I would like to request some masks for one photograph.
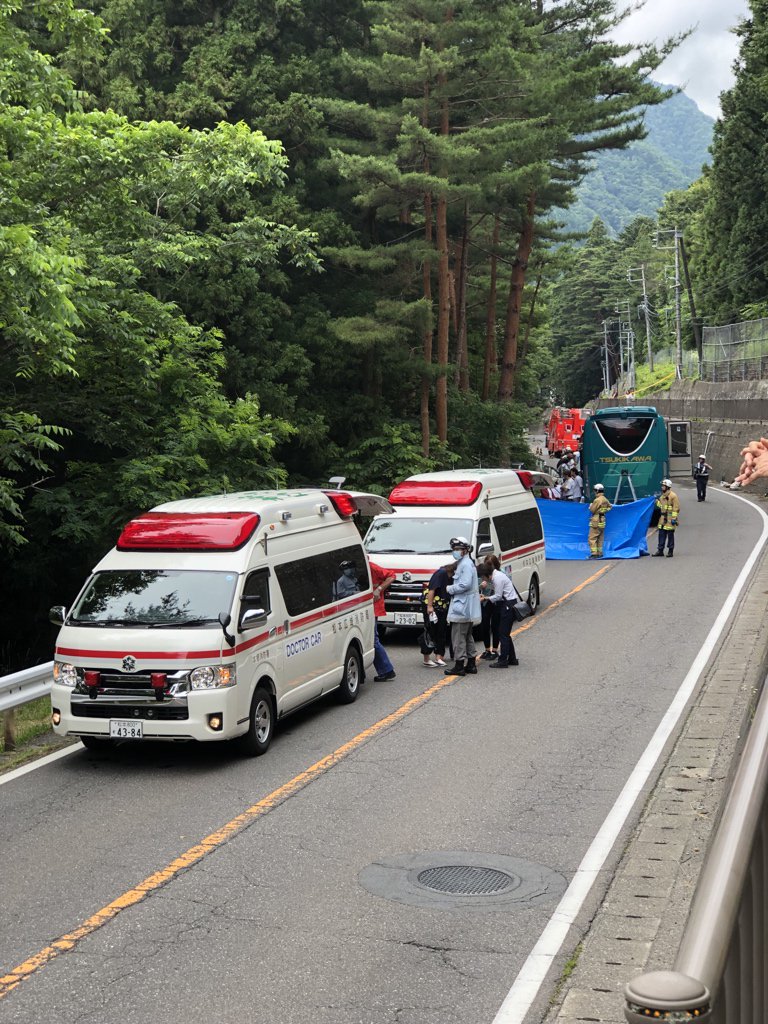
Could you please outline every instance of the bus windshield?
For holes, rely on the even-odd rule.
[[[400,517],[395,515],[376,519],[371,526],[364,543],[367,552],[371,555],[389,553],[404,553],[424,555],[450,554],[450,542],[453,537],[463,537],[471,541],[473,522],[467,519],[448,519],[428,517]]]
[[[128,626],[150,628],[210,625],[217,622],[219,614],[231,608],[237,576],[232,572],[177,570],[123,570],[97,572],[89,581],[82,595],[74,607],[68,621],[72,624],[90,626]]]
[[[596,427],[606,444],[616,453],[620,455],[632,455],[642,446],[657,418],[648,416],[628,418],[616,416],[596,418],[594,422]]]

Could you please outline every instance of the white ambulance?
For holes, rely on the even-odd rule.
[[[374,655],[374,615],[368,563],[353,518],[359,507],[347,492],[307,489],[230,494],[165,503],[126,524],[115,546],[96,567],[69,611],[60,607],[51,610],[51,620],[62,627],[56,641],[51,717],[56,734],[80,737],[88,748],[105,747],[119,740],[225,740],[236,737],[244,752],[255,756],[267,751],[277,719],[335,689],[344,704],[355,700]]]
[[[541,519],[532,490],[521,481],[527,479],[524,472],[490,468],[486,469],[464,469],[411,476],[394,488],[388,498],[395,512],[376,516],[367,533],[364,542],[369,559],[397,575],[386,595],[386,616],[378,621],[385,626],[423,626],[421,599],[424,588],[434,570],[451,561],[450,539],[461,535],[471,541],[474,558],[479,561],[488,554],[495,554],[521,594],[535,611],[539,604],[544,582],[545,546]]]

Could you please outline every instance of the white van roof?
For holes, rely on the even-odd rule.
[[[350,519],[358,511],[354,499],[346,492],[308,488],[304,490],[257,491],[222,494],[163,503],[128,522],[119,536],[116,547],[118,551],[235,551],[244,546],[260,528],[293,525],[300,528],[313,523],[336,523]]]
[[[451,471],[418,474],[408,478],[396,486],[390,494],[389,499],[393,506],[430,507],[468,507],[483,499],[488,499],[494,496],[524,493],[526,489],[515,471],[505,469],[459,469]]]
[[[427,482],[431,481],[438,482],[465,481],[480,482],[485,487],[510,487],[514,489],[524,490],[516,472],[506,468],[471,468],[418,474],[408,477],[407,481]]]

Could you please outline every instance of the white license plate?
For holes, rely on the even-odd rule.
[[[414,612],[394,612],[394,625],[404,625],[415,626],[421,624],[422,620],[422,616]]]
[[[110,738],[125,739],[143,739],[143,722],[132,720],[110,720]]]

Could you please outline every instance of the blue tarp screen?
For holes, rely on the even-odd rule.
[[[588,537],[590,516],[589,505],[557,500],[537,499],[544,530],[546,558],[558,560],[583,560],[589,557]],[[646,537],[656,498],[652,496],[630,503],[616,506],[607,514],[603,550],[603,557],[629,559],[648,553]]]

